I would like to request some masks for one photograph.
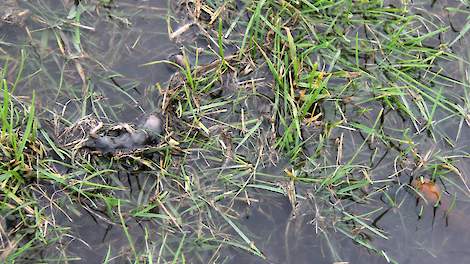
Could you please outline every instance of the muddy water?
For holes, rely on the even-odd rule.
[[[68,15],[72,1],[33,1],[29,4],[21,2],[21,6],[33,12],[26,25],[0,26],[0,35],[4,37],[0,43],[0,56],[9,59],[12,70],[20,67],[18,46],[23,48],[33,60],[26,63],[25,72],[28,77],[21,81],[17,91],[18,95],[30,95],[31,87],[44,87],[37,90],[40,98],[38,104],[50,110],[43,113],[60,112],[75,120],[91,112],[114,121],[133,121],[142,114],[157,110],[159,98],[154,88],[154,83],[165,83],[175,70],[163,64],[143,68],[142,63],[165,59],[170,55],[178,52],[181,42],[169,40],[166,21],[168,13],[167,1],[117,1],[108,8],[101,7],[99,11],[84,12],[80,21],[83,25],[80,48],[74,47],[72,30],[61,31],[47,28]],[[267,259],[262,259],[234,247],[223,248],[220,254],[225,263],[329,263],[338,262],[361,263],[386,263],[384,259],[358,245],[332,226],[334,219],[327,214],[321,219],[315,209],[326,210],[330,205],[326,201],[312,202],[311,198],[299,199],[299,210],[294,217],[292,205],[284,195],[257,189],[253,196],[254,202],[236,204],[240,213],[239,228],[245,232]],[[455,207],[447,217],[441,208],[436,211],[430,206],[425,206],[423,215],[419,217],[420,205],[416,206],[416,197],[406,188],[388,190],[387,194],[396,200],[398,204],[391,204],[385,194],[373,196],[374,201],[367,205],[359,204],[350,207],[356,212],[365,212],[371,208],[382,208],[370,218],[376,218],[374,224],[386,231],[387,239],[374,239],[373,244],[399,263],[469,263],[470,224],[469,197],[453,196],[458,190],[449,184],[445,199],[457,201]],[[131,242],[138,250],[148,248],[143,239],[146,235],[156,242],[152,247],[157,254],[160,239],[159,227],[153,223],[130,218],[126,223],[128,230],[124,230],[117,219],[109,219],[105,210],[83,209],[65,204],[69,217],[59,217],[57,223],[71,228],[72,238],[64,242],[67,256],[74,258],[77,263],[100,263],[109,252],[113,263],[123,263],[130,259],[131,246],[125,232],[138,240]],[[121,198],[130,201],[123,210],[140,205],[142,192],[147,199],[156,181],[151,173],[138,174],[122,172],[113,174],[113,184],[125,187],[126,191],[120,192]],[[432,13],[453,29],[431,46],[457,38],[467,17],[461,13],[447,10],[448,6],[462,8],[460,2],[440,1],[418,3],[415,7],[417,13],[427,11]],[[376,180],[387,180],[394,172],[394,162],[397,152],[367,146],[357,159],[373,168],[369,173]],[[464,124],[459,135],[453,120],[439,122],[441,133],[457,140],[460,151],[469,151],[470,129]],[[333,138],[344,136],[345,158],[352,156],[365,136],[347,131],[334,131]],[[393,113],[387,113],[384,125],[391,135],[395,129],[410,127]],[[449,62],[442,62],[449,76],[461,81],[466,74],[464,66]],[[265,168],[259,170],[282,182],[285,163],[274,166],[266,162]],[[451,47],[455,52],[465,58],[470,58],[465,45],[470,41],[464,36]],[[99,97],[103,105],[82,104],[83,99],[89,96]],[[464,161],[457,165],[464,175],[470,175],[470,166]],[[208,262],[214,252],[209,252],[206,257],[198,257],[188,263]],[[432,149],[429,139],[422,139],[422,153]],[[57,258],[57,252],[50,250],[41,253],[43,258]],[[449,151],[449,146],[439,144],[433,148]],[[308,187],[299,188],[302,194],[313,193]],[[264,104],[262,99],[252,101],[251,105]],[[256,115],[261,115],[270,110],[268,105]],[[370,126],[372,120],[356,120]],[[50,19],[46,25],[38,16]],[[83,69],[84,80],[79,69]],[[265,97],[272,96],[267,91]],[[201,169],[194,165],[194,170]]]

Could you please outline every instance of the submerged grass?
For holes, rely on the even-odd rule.
[[[415,177],[424,176],[434,180],[445,179],[466,187],[466,180],[453,164],[449,170],[447,164],[467,157],[466,153],[453,155],[450,149],[455,146],[457,138],[452,139],[438,124],[447,118],[466,119],[466,112],[460,105],[469,85],[447,75],[439,63],[457,60],[468,66],[466,61],[455,56],[445,42],[436,47],[430,44],[450,29],[436,23],[429,17],[413,13],[404,5],[400,7],[386,7],[382,1],[370,1],[358,3],[347,1],[324,1],[312,3],[305,1],[252,1],[242,8],[252,11],[248,19],[224,24],[233,37],[235,22],[241,27],[240,38],[234,37],[225,40],[225,46],[235,46],[239,66],[255,62],[256,73],[264,74],[267,67],[272,79],[269,92],[263,94],[270,100],[271,122],[276,134],[271,134],[275,148],[285,151],[295,169],[290,175],[295,189],[312,190],[326,200],[331,198],[341,206],[334,206],[340,215],[339,223],[362,227],[369,235],[387,239],[382,230],[369,224],[373,217],[362,220],[361,216],[348,211],[348,199],[367,203],[397,186],[406,185]],[[206,0],[200,8],[212,16],[211,21],[219,17],[227,21],[238,13],[226,3],[221,5]],[[361,240],[360,244],[384,256],[387,261],[394,261],[385,251],[375,248],[371,241]],[[428,141],[435,145],[448,144],[444,152],[434,152],[422,144]],[[208,32],[221,36],[220,29],[216,30],[199,19]],[[188,109],[195,117],[204,115],[196,109]],[[288,198],[295,204],[294,196],[287,191]],[[373,209],[369,215],[378,215],[380,210]],[[272,190],[272,186],[261,185],[261,189]],[[385,174],[377,166],[388,167]],[[346,136],[355,139],[346,143]],[[255,125],[254,131],[263,129]],[[227,12],[219,13],[221,7]],[[349,234],[352,239],[358,236]],[[219,51],[222,45],[219,40]]]
[[[145,32],[130,31],[132,18],[161,21],[166,11],[139,5],[115,4],[111,1],[87,1],[52,11],[47,1],[39,0],[27,6],[34,12],[35,28],[29,32],[39,57],[22,51],[17,61],[11,55],[2,70],[1,146],[3,154],[0,167],[1,259],[5,262],[26,262],[39,259],[44,262],[64,262],[86,258],[89,252],[99,251],[97,258],[101,262],[125,261],[135,263],[214,263],[234,261],[228,248],[236,248],[270,262],[263,244],[241,221],[244,209],[271,193],[285,195],[290,203],[293,216],[285,230],[285,234],[298,234],[290,227],[296,218],[306,218],[322,236],[333,261],[343,261],[341,245],[332,240],[337,231],[393,264],[396,257],[373,242],[377,239],[388,240],[393,234],[376,224],[389,209],[400,207],[406,194],[399,190],[407,189],[414,194],[410,181],[423,176],[468,196],[469,188],[456,162],[468,157],[467,150],[452,151],[468,118],[468,83],[448,75],[441,63],[457,61],[465,68],[469,62],[456,56],[450,47],[465,36],[462,32],[448,43],[432,44],[449,30],[430,17],[412,12],[407,5],[388,6],[382,1],[287,1],[259,0],[242,3],[231,1],[169,1],[176,14],[168,14],[168,27],[179,21],[182,28],[169,30],[173,39],[185,45],[173,58],[148,59],[155,56],[143,46],[142,57],[135,58],[137,71],[152,73],[151,69],[167,64],[177,69],[168,82],[152,86],[114,70],[127,61],[119,55],[138,47],[146,38]],[[130,108],[135,116],[156,111],[164,118],[165,130],[159,144],[133,152],[99,156],[79,148],[99,122],[119,123]],[[90,244],[81,234],[81,223],[120,229],[122,239],[112,241],[104,235],[104,243]],[[28,100],[16,96],[32,86],[51,90],[51,97],[32,92]],[[440,127],[448,119],[461,123],[456,137]],[[96,34],[101,23],[106,24],[106,36],[114,40],[104,45]],[[17,74],[13,79],[7,65],[14,65]],[[275,167],[273,174],[262,171],[269,167]],[[82,246],[85,251],[73,251]],[[102,11],[108,18],[99,17]]]

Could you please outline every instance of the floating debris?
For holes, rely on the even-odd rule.
[[[172,40],[173,40],[190,29],[190,27],[195,23],[189,23],[182,26],[175,31],[169,34],[169,39]]]
[[[435,205],[437,205],[441,200],[441,191],[438,185],[428,179],[416,179],[412,181],[412,185],[419,193],[421,197],[425,199],[426,202],[429,202]]]
[[[120,150],[131,150],[139,148],[151,143],[157,142],[159,137],[163,130],[161,119],[155,115],[150,115],[138,129],[134,129],[130,124],[123,124],[116,126],[105,132],[101,135],[97,135],[97,132],[103,128],[102,122],[96,127],[90,130],[89,140],[85,142],[84,146],[87,148],[98,151],[102,153],[113,153]]]
[[[0,25],[3,23],[7,24],[22,25],[23,25],[25,20],[31,15],[31,11],[30,10],[19,7],[17,1],[15,0],[6,0],[1,3],[2,7],[0,10]]]

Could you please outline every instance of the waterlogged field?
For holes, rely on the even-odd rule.
[[[128,0],[4,0],[0,2],[0,263],[434,263],[470,263],[470,182],[470,109],[469,54],[470,5],[468,1],[420,1],[194,0],[190,1]]]

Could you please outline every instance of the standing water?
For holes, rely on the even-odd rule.
[[[0,262],[14,263],[412,263],[469,263],[469,168],[468,57],[470,3],[462,1],[223,1],[4,0],[0,4],[0,50],[2,82],[2,126],[0,170]]]

